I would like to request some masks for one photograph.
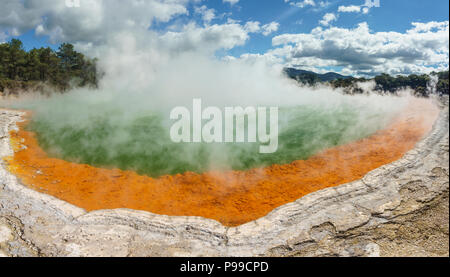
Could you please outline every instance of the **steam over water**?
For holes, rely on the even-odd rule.
[[[299,87],[280,76],[267,82],[263,78],[244,80],[231,80],[231,84],[241,81],[242,92],[231,85],[218,86],[216,90],[201,90],[193,95],[189,89],[183,94],[182,79],[176,90],[181,96],[176,98],[167,98],[163,95],[173,92],[160,84],[149,83],[155,87],[148,92],[113,91],[105,89],[98,91],[80,90],[46,99],[26,101],[16,104],[17,108],[28,109],[34,112],[30,123],[27,128],[36,132],[39,143],[50,156],[76,162],[102,167],[134,170],[141,174],[155,177],[192,171],[200,173],[210,170],[243,170],[277,164],[285,164],[296,160],[305,159],[322,150],[366,137],[385,127],[405,105],[407,98],[374,95],[356,96],[346,96],[326,88],[313,89]],[[184,103],[188,109],[193,107],[188,104],[189,98],[203,96],[204,105],[228,106],[233,105],[244,106],[279,106],[279,144],[278,151],[272,154],[259,154],[259,143],[186,143],[176,144],[171,141],[169,132],[172,123],[169,119],[170,109]],[[214,81],[220,83],[221,77],[213,76],[212,81],[204,80],[204,86],[213,86]],[[250,99],[247,94],[252,95],[255,100]],[[241,104],[235,99],[242,98]],[[229,94],[223,94],[229,88]],[[251,88],[252,81],[256,88]]]
[[[280,114],[282,121],[280,126],[279,149],[275,154],[259,154],[259,145],[254,143],[200,144],[191,143],[177,144],[171,142],[168,131],[169,127],[164,125],[164,114],[151,112],[137,116],[126,121],[119,119],[123,112],[112,108],[91,116],[88,124],[54,124],[54,119],[68,116],[64,113],[52,112],[34,116],[29,128],[37,133],[40,144],[51,156],[98,166],[118,167],[125,170],[129,169],[152,176],[181,173],[188,171],[201,172],[211,169],[233,169],[240,170],[275,164],[284,164],[300,159],[305,159],[321,150],[368,136],[386,124],[386,117],[379,111],[373,110],[365,123],[359,121],[358,110],[349,105],[344,105],[339,109],[327,111],[316,107],[301,106],[281,109]]]
[[[134,36],[124,36],[99,50],[100,65],[105,73],[98,90],[78,89],[62,95],[56,94],[49,98],[33,99],[16,102],[13,107],[34,111],[28,128],[36,132],[40,144],[51,156],[68,160],[98,166],[135,170],[139,173],[154,176],[192,171],[199,172],[210,170],[246,169],[290,162],[300,159],[304,159],[321,150],[368,136],[387,125],[407,103],[407,98],[375,95],[346,96],[327,87],[311,88],[299,87],[297,83],[282,76],[280,66],[269,66],[264,63],[235,60],[224,61],[199,53],[174,53],[149,46]],[[203,107],[279,107],[279,150],[272,154],[259,154],[259,143],[205,144],[186,143],[174,145],[169,138],[171,125],[170,112],[174,107],[184,106],[192,110],[193,98],[201,99]]]

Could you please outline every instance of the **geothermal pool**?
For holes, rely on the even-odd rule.
[[[216,220],[227,226],[237,226],[260,218],[279,206],[292,202],[312,192],[358,180],[370,171],[399,159],[430,131],[439,111],[430,100],[412,98],[404,108],[387,122],[373,121],[369,126],[355,124],[355,115],[351,109],[342,109],[337,112],[317,114],[313,111],[304,110],[300,113],[289,113],[288,123],[280,134],[280,149],[277,154],[260,157],[253,155],[253,148],[228,148],[224,150],[238,153],[233,158],[213,167],[201,153],[215,151],[214,148],[195,149],[198,159],[186,161],[173,154],[180,150],[162,143],[147,147],[161,151],[152,153],[156,159],[149,161],[147,156],[137,157],[126,154],[132,152],[133,145],[126,145],[112,157],[102,153],[108,145],[97,148],[83,142],[83,138],[89,138],[88,142],[101,141],[110,131],[107,123],[99,121],[95,129],[90,132],[70,126],[61,133],[62,128],[52,128],[49,122],[32,114],[27,115],[27,120],[21,123],[18,131],[11,131],[11,143],[14,149],[14,155],[5,159],[11,172],[21,179],[23,184],[40,192],[49,194],[90,211],[104,209],[126,208],[173,216],[199,216]],[[158,134],[157,125],[150,124],[156,119],[145,117],[131,126],[136,133],[137,138],[146,134]],[[348,126],[357,126],[356,131],[348,132]],[[311,139],[320,134],[321,139]]]

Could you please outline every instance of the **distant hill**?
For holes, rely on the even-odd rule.
[[[391,76],[388,74],[381,74],[369,79],[363,77],[359,78],[347,76],[332,72],[320,74],[309,71],[292,68],[284,68],[284,74],[300,83],[307,85],[314,86],[318,83],[327,82],[334,88],[343,88],[345,93],[352,94],[357,94],[365,92],[356,84],[361,82],[374,81],[376,85],[374,90],[394,93],[401,89],[410,88],[414,91],[415,95],[425,97],[432,93],[436,93],[442,95],[449,95],[449,71],[435,72],[428,74],[423,74],[419,75],[415,74],[407,75],[399,75],[395,77]]]
[[[310,71],[303,70],[292,68],[285,68],[284,71],[290,78],[295,79],[299,81],[304,81],[309,82],[314,81],[327,82],[336,80],[341,79],[346,79],[353,78],[350,76],[346,76],[333,72],[329,72],[324,74],[320,74]]]

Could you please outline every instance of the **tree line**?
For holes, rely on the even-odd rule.
[[[449,94],[449,71],[441,72],[438,73],[434,72],[429,75],[425,74],[421,75],[412,74],[408,76],[401,76],[393,77],[387,74],[383,74],[375,77],[376,89],[385,91],[394,92],[399,89],[408,87],[414,90],[418,95],[422,96],[426,96],[429,92],[428,87],[432,81],[433,77],[437,78],[436,88],[436,92],[443,94]]]
[[[436,82],[436,89],[435,93],[449,95],[449,71],[439,72],[433,72],[429,74],[423,74],[421,75],[413,74],[406,76],[399,75],[395,77],[388,74],[381,74],[371,79],[363,78],[365,77],[358,78],[347,76],[343,76],[335,73],[319,74],[312,72],[300,70],[289,69],[285,69],[286,75],[300,83],[305,85],[314,86],[320,83],[328,84],[335,88],[343,88],[344,91],[349,94],[359,94],[365,92],[356,84],[373,80],[376,82],[375,90],[382,92],[387,92],[394,93],[400,89],[411,88],[417,96],[427,96],[430,92],[429,87],[433,81]]]
[[[0,44],[0,92],[4,92],[15,93],[20,90],[41,90],[46,86],[61,92],[68,90],[69,88],[85,86],[97,87],[98,83],[97,74],[97,59],[91,59],[80,53],[74,50],[73,44],[64,43],[60,45],[57,51],[55,51],[49,47],[45,48],[33,49],[29,51],[24,50],[22,41],[17,39],[13,39],[6,43]]]
[[[442,72],[433,72],[430,74],[423,74],[421,75],[413,74],[406,76],[399,75],[395,77],[388,74],[381,74],[372,79],[360,78],[337,79],[330,82],[331,86],[335,88],[342,88],[347,92],[353,94],[363,93],[364,91],[356,85],[358,83],[373,80],[375,81],[375,91],[394,93],[399,90],[407,88],[411,88],[416,96],[427,97],[429,94],[433,79],[436,80],[436,89],[435,93],[442,94],[449,94],[449,71],[444,71]]]
[[[406,76],[399,75],[395,77],[388,74],[381,74],[372,79],[360,78],[356,78],[352,77],[347,79],[339,79],[331,81],[330,84],[335,88],[341,88],[353,94],[362,93],[363,91],[356,84],[360,82],[364,82],[374,80],[376,85],[374,90],[393,93],[401,89],[411,88],[417,96],[427,97],[430,92],[429,87],[432,84],[433,78],[436,82],[436,89],[435,93],[449,95],[449,71],[445,71],[443,72],[433,72],[429,74],[423,74],[421,75],[413,74]]]

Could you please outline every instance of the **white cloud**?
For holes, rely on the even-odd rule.
[[[289,4],[291,6],[299,8],[310,8],[311,11],[315,12],[319,12],[329,7],[332,3],[328,1],[323,1],[317,2],[314,0],[293,1],[291,1],[293,0],[284,0],[284,2]]]
[[[261,63],[271,67],[272,68],[276,68],[276,67],[280,68],[281,72],[283,60],[280,58],[274,55],[268,54],[270,53],[262,54],[253,54],[247,53],[242,55],[239,58],[239,60],[243,61],[248,64],[254,64]],[[226,60],[236,60],[236,58],[226,57]]]
[[[339,6],[338,8],[338,12],[361,12],[361,7],[359,6],[353,5],[349,5],[351,6]]]
[[[415,27],[414,28],[407,31],[409,33],[424,33],[432,31],[437,31],[445,29],[447,26],[448,28],[448,21],[442,22],[431,21],[431,22],[424,23],[414,22],[411,24]]]
[[[215,10],[203,5],[194,6],[194,13],[200,15],[205,25],[199,26],[193,22],[187,23],[175,21],[165,33],[152,31],[151,27],[154,21],[166,22],[180,15],[188,14],[187,5],[192,1],[196,4],[201,3],[196,0],[132,0],[126,2],[122,0],[82,0],[80,8],[69,8],[65,5],[65,1],[55,0],[29,0],[24,2],[12,0],[4,0],[0,14],[0,38],[3,42],[10,36],[34,29],[37,35],[48,35],[53,43],[69,42],[74,44],[78,50],[93,55],[97,55],[106,48],[118,42],[117,48],[133,48],[140,47],[168,53],[197,52],[211,54],[220,49],[228,50],[234,47],[243,45],[248,41],[250,33],[261,33],[266,36],[278,30],[279,25],[276,21],[263,25],[256,21],[242,23],[230,20],[224,24],[210,24],[216,16]]]
[[[280,24],[277,22],[272,22],[261,26],[261,23],[257,21],[250,21],[245,24],[244,29],[250,33],[261,33],[265,36],[267,36],[274,32],[276,32],[279,28]]]
[[[351,13],[351,12],[358,13],[362,12],[364,14],[368,14],[370,11],[370,9],[375,7],[379,8],[380,6],[380,0],[366,0],[364,4],[363,5],[359,5],[339,6],[338,8],[338,12]]]
[[[370,8],[375,7],[379,8],[380,6],[380,0],[365,0],[365,4],[363,6]]]
[[[368,14],[370,11],[370,9],[375,7],[378,8],[380,7],[380,0],[365,0],[365,4],[362,5],[362,13],[364,14]]]
[[[159,38],[160,42],[164,48],[174,52],[186,52],[190,51],[212,53],[220,49],[228,50],[244,44],[249,38],[249,33],[254,30],[246,30],[245,26],[236,23],[232,24],[214,25],[204,27],[200,27],[191,22],[190,24],[186,25],[181,32],[168,32]]]
[[[204,22],[208,24],[216,17],[214,9],[210,9],[203,5],[204,6],[194,8],[195,13],[199,14],[201,15]]]
[[[319,25],[320,24],[324,26],[329,26],[332,21],[336,21],[337,20],[337,16],[335,14],[331,13],[328,13],[324,15],[323,19],[319,21]]]
[[[267,36],[272,33],[275,32],[279,29],[280,24],[277,22],[271,22],[271,23],[263,25],[262,27],[263,31],[262,34],[265,36]]]
[[[65,5],[65,1],[57,0],[29,0],[25,1],[7,0],[2,0],[2,7],[0,11],[0,29],[6,30],[8,35],[19,34],[37,27],[38,34],[50,36],[52,42],[73,41],[83,42],[102,43],[112,34],[125,30],[148,29],[154,21],[167,22],[175,16],[188,13],[186,6],[189,0],[173,0],[169,1],[155,0],[132,0],[128,1],[118,0],[83,0],[79,8],[70,8]]]
[[[233,5],[239,2],[239,0],[223,0],[224,3],[230,3],[228,4]]]
[[[246,23],[244,27],[248,32],[253,32],[255,33],[260,31],[261,29],[260,22],[256,21],[250,21]]]
[[[301,8],[304,8],[310,6],[316,6],[316,4],[314,0],[306,0],[298,2],[291,1],[289,0],[285,0],[285,2],[291,4],[289,5]]]
[[[0,12],[0,30],[2,30],[3,36],[6,37],[20,34],[32,28],[37,25],[42,21],[41,16],[43,13],[44,8],[40,8],[39,6],[33,5],[33,1],[29,1],[30,3],[26,9],[22,1],[10,0],[2,0]]]
[[[352,29],[333,27],[326,29],[319,27],[314,29],[309,33],[279,35],[273,38],[273,45],[278,47],[267,53],[284,59],[288,65],[296,65],[306,68],[313,68],[331,66],[341,67],[345,70],[354,74],[369,75],[384,72],[392,74],[406,74],[448,69],[449,51],[449,21],[444,22],[412,23],[412,28],[404,33],[394,32],[371,32],[366,22]]]

